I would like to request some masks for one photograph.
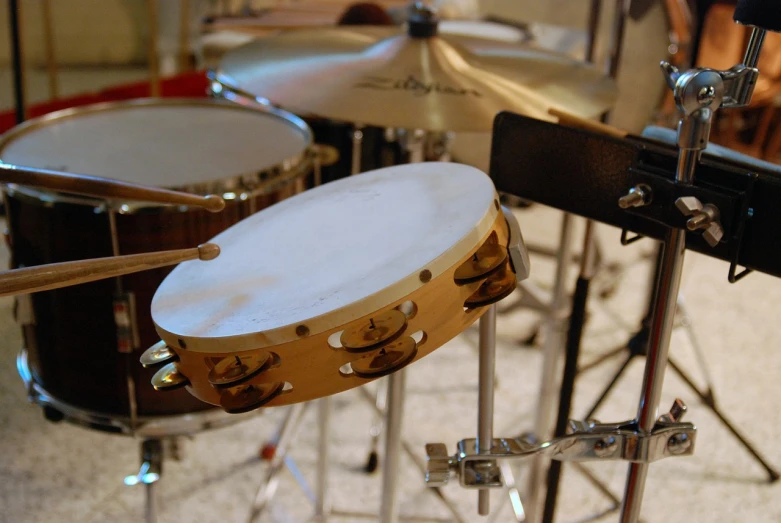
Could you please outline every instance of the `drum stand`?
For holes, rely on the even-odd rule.
[[[160,439],[144,439],[141,444],[141,466],[139,472],[135,475],[127,476],[124,481],[127,486],[133,486],[141,484],[145,486],[145,519],[146,523],[157,523],[157,511],[156,484],[160,479],[162,472],[162,464],[164,456],[164,442]]]

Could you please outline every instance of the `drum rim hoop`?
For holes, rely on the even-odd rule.
[[[248,106],[217,98],[173,97],[169,98],[141,98],[119,101],[111,101],[68,108],[46,114],[29,120],[0,135],[0,162],[5,148],[19,138],[37,130],[64,120],[101,112],[151,106],[168,107],[188,106],[203,107],[218,107],[236,110],[263,113],[280,119],[300,131],[304,139],[304,147],[298,155],[278,162],[269,168],[199,183],[163,187],[167,189],[199,194],[217,194],[228,200],[245,200],[274,192],[283,186],[307,175],[312,169],[316,152],[311,128],[300,118],[292,113],[271,106],[259,105]],[[130,214],[146,209],[181,211],[189,208],[161,204],[106,200],[63,194],[9,184],[10,190],[41,201],[46,205],[61,204],[77,204],[101,208],[111,208],[123,214]]]
[[[27,350],[23,347],[17,355],[17,370],[27,390],[29,401],[41,407],[49,406],[62,412],[65,420],[72,424],[95,430],[137,437],[159,437],[192,435],[212,429],[230,425],[262,414],[262,410],[236,415],[227,413],[218,407],[192,412],[167,415],[138,416],[135,428],[130,417],[111,413],[104,413],[80,407],[64,401],[49,392],[32,377]]]

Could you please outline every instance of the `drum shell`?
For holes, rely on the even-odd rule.
[[[110,279],[30,295],[32,318],[17,317],[22,325],[31,371],[34,378],[49,394],[73,406],[103,413],[130,416],[128,376],[133,378],[138,416],[153,416],[186,413],[211,408],[182,390],[164,394],[155,391],[149,383],[155,369],[144,369],[137,363],[140,353],[158,340],[150,314],[150,306],[155,290],[172,268],[162,268],[120,277],[123,289],[134,294],[140,346],[131,354],[118,352],[113,307],[116,279]],[[12,266],[20,267],[108,256],[112,256],[111,235],[108,214],[92,206],[59,202],[52,204],[29,194],[11,190],[7,197],[8,226],[13,245]],[[272,192],[242,201],[229,202],[221,213],[211,213],[201,210],[175,210],[163,208],[130,214],[116,214],[116,221],[120,255],[192,247],[204,242],[250,214],[295,193],[297,183],[289,183]]]

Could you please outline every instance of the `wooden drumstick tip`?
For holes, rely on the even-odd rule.
[[[225,202],[223,198],[217,195],[205,195],[205,201],[204,208],[211,212],[217,212],[222,211],[225,207]]]
[[[198,246],[199,259],[203,261],[207,261],[212,260],[219,256],[220,252],[220,249],[218,245],[210,243],[206,243]]]

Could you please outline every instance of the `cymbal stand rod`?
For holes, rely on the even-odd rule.
[[[352,137],[352,147],[351,170],[351,175],[355,175],[362,172],[362,156],[363,134],[363,125],[355,124]]]
[[[539,398],[535,414],[534,437],[537,441],[548,441],[553,435],[554,413],[559,393],[559,380],[556,374],[560,366],[561,356],[565,345],[566,321],[569,314],[569,300],[566,277],[572,255],[573,215],[569,213],[562,213],[560,232],[559,247],[556,254],[556,268],[554,280],[554,286],[543,325],[544,341],[542,352],[543,359],[540,379]],[[541,454],[531,458],[527,481],[526,498],[524,503],[526,520],[530,522],[537,522],[537,511],[539,507],[543,474],[551,461]]]
[[[495,373],[496,323],[496,304],[489,306],[487,310],[479,320],[479,377],[478,400],[478,424],[477,429],[478,451],[490,453],[492,447],[493,435]],[[478,514],[484,516],[490,515],[490,489],[479,489],[478,494]]]
[[[385,415],[385,451],[382,481],[382,493],[379,522],[384,523],[398,523],[397,490],[400,458],[402,450],[402,439],[401,435],[402,427],[406,377],[406,369],[402,369],[388,376],[387,393],[387,407]],[[410,163],[423,162],[423,140],[425,133],[421,130],[415,130],[412,134],[412,139],[408,141],[406,145]]]
[[[596,244],[595,225],[593,221],[586,219],[582,259],[572,304],[572,310],[567,334],[565,363],[560,385],[559,403],[554,436],[561,436],[565,434],[570,414],[575,385],[580,348],[587,309],[590,284],[596,270]],[[606,66],[607,72],[612,79],[616,80],[623,49],[623,41],[630,0],[615,0],[615,10],[611,33],[610,52]],[[543,521],[553,521],[555,513],[562,465],[561,461],[551,461],[548,471],[547,489],[543,511]],[[596,29],[598,22],[592,12],[591,25],[592,33],[587,50],[586,61],[594,62],[595,55]],[[601,8],[601,0],[592,0],[592,9]],[[603,117],[603,123],[607,120],[607,113]]]
[[[424,147],[425,145],[425,131],[420,129],[416,129],[411,132],[406,146],[409,157],[409,163],[419,163],[425,161]]]

